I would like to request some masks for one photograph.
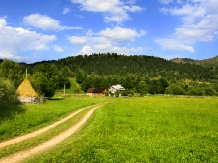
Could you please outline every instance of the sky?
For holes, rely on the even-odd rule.
[[[56,60],[70,56],[83,55],[89,55],[93,53],[115,53],[129,55],[146,55],[170,59],[178,57],[181,58],[190,58],[198,60],[214,57],[218,55],[218,0],[43,0],[0,0],[0,59],[6,58],[18,62],[32,63],[45,60]]]

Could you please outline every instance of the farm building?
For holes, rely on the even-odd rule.
[[[102,93],[106,93],[107,91],[107,89],[105,88],[89,88],[87,91],[87,95],[91,95],[89,96],[96,95],[101,95]]]
[[[126,89],[119,84],[115,84],[117,85],[112,85],[109,89],[109,91],[113,94],[114,94],[118,91],[125,91]]]
[[[16,92],[18,95],[18,101],[22,103],[37,103],[38,101],[38,95],[32,86],[30,82],[26,77],[23,82],[20,85],[16,91]]]

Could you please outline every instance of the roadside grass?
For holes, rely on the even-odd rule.
[[[114,162],[170,162],[174,163],[187,162],[218,162],[218,106],[218,102],[217,98],[198,98],[176,97],[154,97],[150,96],[146,98],[138,98],[120,99],[113,103],[108,104],[98,109],[82,129],[62,143],[56,146],[50,150],[28,160],[26,162]]]
[[[14,106],[6,110],[0,110],[0,142],[2,142],[9,139],[29,133],[35,130],[43,127],[56,121],[77,110],[81,108],[99,103],[110,100],[110,99],[105,97],[99,98],[84,96],[76,96],[69,98],[65,98],[61,100],[54,99],[52,100],[48,100],[46,103],[42,104],[30,104]]]

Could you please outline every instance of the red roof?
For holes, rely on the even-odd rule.
[[[108,89],[104,88],[89,88],[87,91],[87,93],[101,93],[106,91]]]

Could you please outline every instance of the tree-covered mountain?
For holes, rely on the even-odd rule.
[[[162,58],[152,56],[134,55],[126,56],[128,55],[121,55],[114,53],[98,53],[100,54],[85,55],[69,56],[69,57],[56,60],[38,62],[31,64],[20,63],[20,64],[24,72],[27,66],[28,71],[31,75],[34,67],[39,64],[55,64],[59,70],[66,66],[71,70],[74,76],[82,69],[87,75],[95,74],[96,75],[117,75],[124,76],[129,74],[139,76],[146,76],[150,78],[154,78],[160,76],[165,78],[169,81],[187,79],[195,81],[206,81],[210,82],[218,79],[218,64],[216,64],[218,61],[218,56],[210,59],[200,60],[194,60],[186,58],[179,58],[171,60],[167,60]]]
[[[147,76],[151,78],[159,76],[165,77],[169,80],[174,80],[187,79],[205,81],[209,81],[217,78],[218,66],[216,68],[212,67],[205,67],[201,65],[176,63],[165,59],[152,56],[141,56],[133,55],[129,56],[123,55],[119,55],[115,53],[101,54],[71,56],[66,58],[60,59],[57,61],[53,61],[59,69],[65,66],[70,67],[71,71],[76,73],[80,70],[84,70],[87,74],[108,75],[125,75],[130,74],[142,76]]]
[[[208,67],[217,67],[218,65],[218,56],[214,56],[216,57],[200,60],[195,60],[188,58],[175,58],[171,60],[172,62],[179,63],[186,63],[200,65]]]

